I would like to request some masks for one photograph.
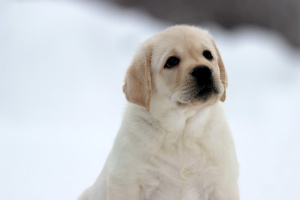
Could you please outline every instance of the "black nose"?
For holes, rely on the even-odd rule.
[[[191,73],[191,74],[195,79],[198,85],[201,86],[207,86],[212,84],[212,73],[211,69],[207,66],[203,65],[204,66],[196,66]]]

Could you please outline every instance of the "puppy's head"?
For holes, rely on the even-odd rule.
[[[140,46],[127,72],[123,89],[128,101],[144,107],[149,111],[150,109],[151,99],[154,95],[168,100],[172,103],[178,106],[189,106],[206,105],[214,103],[219,100],[224,101],[226,97],[227,77],[224,65],[219,52],[212,38],[208,32],[195,27],[181,25],[171,27],[149,39]]]

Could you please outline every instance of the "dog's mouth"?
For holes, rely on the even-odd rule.
[[[188,89],[188,91],[187,93],[185,89],[181,96],[178,102],[180,105],[198,102],[205,102],[211,98],[211,97],[220,93],[218,88],[213,84],[211,84],[209,85],[204,86],[198,87],[200,86],[195,86],[192,88]]]
[[[200,88],[198,93],[196,94],[195,99],[200,100],[205,100],[210,97],[210,96],[214,94],[218,94],[219,92],[218,88],[214,86],[216,85],[213,84],[208,86],[203,86]]]

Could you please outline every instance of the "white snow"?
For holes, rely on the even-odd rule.
[[[125,10],[101,3],[97,6],[90,3],[54,1],[4,1],[1,8],[0,51],[0,183],[0,200],[52,200],[75,199],[87,187],[93,183],[99,174],[113,143],[121,121],[126,102],[121,89],[125,72],[138,44],[170,25],[156,20],[134,10]],[[207,25],[216,41],[226,65],[229,79],[228,98],[224,105],[235,139],[240,166],[240,188],[242,200],[296,200],[300,198],[300,51],[290,47],[279,34],[254,27],[244,27],[228,32],[214,25]]]

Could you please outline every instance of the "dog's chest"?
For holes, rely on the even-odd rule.
[[[204,152],[191,152],[184,149],[178,149],[171,152],[160,152],[149,159],[146,165],[144,173],[141,177],[143,177],[142,181],[142,192],[146,200],[163,200],[167,199],[178,200],[182,200],[186,199],[193,200],[208,200],[207,196],[210,189],[209,187],[215,179],[211,178],[217,173],[217,169]]]

